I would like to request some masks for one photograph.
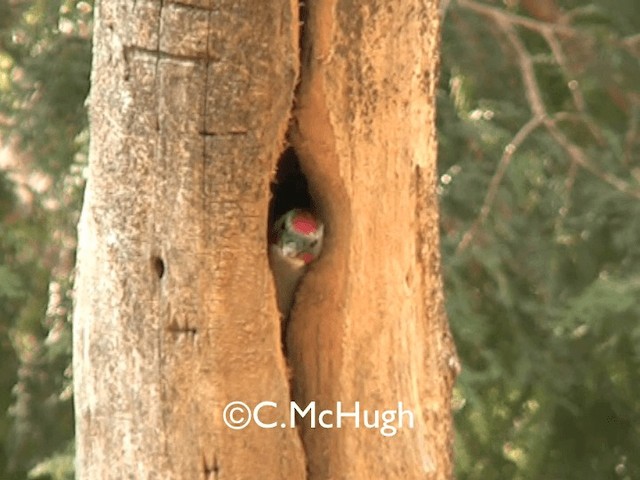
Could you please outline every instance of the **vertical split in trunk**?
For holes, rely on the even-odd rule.
[[[74,321],[74,382],[78,478],[449,478],[452,468],[450,398],[455,354],[444,315],[440,275],[435,184],[435,81],[437,77],[438,13],[437,0],[308,0],[301,15],[298,1],[97,0],[91,99],[91,143],[88,181],[80,226]],[[289,381],[281,347],[273,287],[264,247],[272,171],[287,141],[297,157],[325,231],[322,255],[310,268],[298,290],[287,333],[288,358],[293,384],[291,396],[303,408],[315,401],[316,411],[338,408],[385,411],[401,403],[415,415],[415,425],[386,438],[379,429],[358,428],[347,418],[342,428],[311,428],[307,418],[298,432],[278,425],[288,420]],[[224,424],[223,411],[234,400],[252,407],[272,400],[280,408],[263,410],[262,422],[276,422],[276,428],[266,429],[254,423],[239,431]]]

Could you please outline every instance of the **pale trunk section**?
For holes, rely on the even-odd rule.
[[[298,3],[287,0],[203,1],[105,0],[97,2],[91,99],[91,150],[87,189],[80,226],[74,326],[74,374],[76,415],[77,479],[161,478],[166,479],[293,479],[450,478],[452,470],[450,397],[457,363],[444,313],[439,261],[437,203],[434,191],[436,146],[434,118],[439,19],[435,0],[381,1],[315,0],[306,2],[303,63],[300,67]],[[291,318],[285,360],[280,338],[280,323],[266,247],[269,187],[293,109],[291,138],[327,229],[324,252],[301,283]],[[317,409],[343,407],[382,411],[402,404],[415,415],[415,427],[385,438],[378,429],[354,428],[347,418],[342,429],[285,428],[232,430],[223,423],[222,411],[228,402],[238,400],[252,406],[266,400],[286,406],[291,396],[302,406],[317,400]],[[262,421],[288,421],[287,409],[263,409]],[[287,363],[291,366],[294,388],[290,393]]]
[[[356,401],[362,410],[397,409],[399,401],[416,415],[414,429],[402,428],[394,437],[384,438],[376,428],[304,429],[303,437],[311,478],[447,479],[452,477],[450,396],[458,364],[444,312],[440,271],[436,185],[435,98],[439,36],[439,15],[437,1],[416,0],[399,2],[338,0],[310,3],[305,34],[293,145],[298,151],[326,223],[327,234],[323,255],[303,280],[292,317],[288,343],[295,383],[294,398],[302,404],[317,400],[319,409],[334,409],[338,400],[351,412]]]
[[[77,428],[77,479],[302,478],[306,469],[302,444],[295,429],[260,429],[254,426],[238,432],[223,425],[222,412],[225,403],[239,399],[251,405],[266,400],[286,404],[290,395],[272,283],[266,253],[267,209],[270,177],[284,142],[298,68],[297,7],[288,0],[263,2],[199,1],[175,3],[146,0],[110,0],[97,2],[90,111],[91,141],[89,176],[80,227],[74,327],[74,373]]]

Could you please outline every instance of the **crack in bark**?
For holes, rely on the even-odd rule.
[[[305,47],[305,43],[308,42],[307,20],[309,12],[304,0],[299,0],[297,4],[298,22],[298,71],[297,73],[298,77],[295,83],[291,108],[291,121],[289,127],[289,131],[294,128],[297,121],[295,111],[301,89],[302,81],[302,73],[305,68],[304,57]],[[291,316],[291,311],[285,318],[281,318],[280,323],[281,331],[282,353],[285,358],[288,372],[289,400],[294,402],[295,392],[295,373],[296,369],[292,368],[292,358],[289,356],[286,342],[287,338],[287,329]],[[310,472],[309,453],[305,441],[303,433],[303,427],[299,426],[295,430],[301,446],[303,460],[305,467],[305,478],[310,478]],[[289,140],[290,133],[288,131],[285,137]],[[295,148],[291,145],[286,145],[291,148],[296,152]]]
[[[168,52],[169,51],[160,50],[159,46],[155,49],[148,48],[136,45],[124,46],[124,52],[125,58],[128,59],[130,54],[133,53],[141,54],[141,56],[147,56],[155,60],[166,59],[182,62],[194,63],[196,64],[204,62],[208,66],[212,63],[211,60],[218,58],[211,55],[209,51],[208,42],[207,43],[207,53],[204,55],[186,55]]]
[[[202,130],[197,133],[204,137],[216,137],[243,136],[249,134],[249,130],[243,129],[236,129],[238,130],[218,131],[210,131]],[[205,101],[205,116],[206,114],[206,99]]]
[[[216,10],[216,9],[210,0],[209,5],[210,6],[206,7],[193,3],[184,2],[182,1],[171,0],[167,2],[178,7],[182,7],[189,10],[201,11],[212,12]]]
[[[215,452],[213,455],[213,460],[211,464],[208,463],[205,454],[202,455],[202,468],[204,475],[205,479],[210,480],[216,480],[219,478],[220,468],[218,461],[217,455]]]
[[[194,327],[186,326],[182,327],[178,325],[174,320],[167,329],[169,332],[177,334],[185,334],[195,336],[198,332],[198,328]]]
[[[165,264],[163,260],[160,256],[154,256],[152,259],[152,263],[154,271],[159,279],[162,279],[164,275],[165,271]]]

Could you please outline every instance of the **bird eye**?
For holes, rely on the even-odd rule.
[[[310,242],[310,247],[315,247],[317,243],[317,240],[312,240],[314,241]]]

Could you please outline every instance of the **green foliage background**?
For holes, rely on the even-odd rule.
[[[539,2],[553,14],[545,18],[526,1],[443,1],[442,66],[438,95],[439,155],[442,243],[448,311],[463,368],[455,393],[457,475],[459,479],[640,479],[640,402],[637,398],[640,381],[640,247],[640,34],[640,13],[635,0],[567,0]],[[79,212],[88,137],[84,104],[89,85],[92,3],[75,0],[0,0],[0,149],[18,153],[0,166],[0,478],[64,479],[73,477],[73,421],[70,378],[70,292],[75,246],[75,226]],[[532,114],[531,85],[522,68],[530,61],[545,117]]]
[[[83,182],[81,172],[86,159],[87,129],[84,102],[89,88],[91,5],[82,1],[0,0],[0,158],[0,285],[0,475],[1,479],[47,478],[58,479],[73,478],[73,418],[71,380],[70,290],[75,248],[75,232]]]
[[[640,301],[640,168],[638,123],[640,119],[640,9],[631,1],[587,1],[538,2],[558,6],[558,17],[549,24],[535,19],[523,5],[505,5],[464,1],[449,4],[443,30],[441,83],[438,98],[440,141],[439,157],[442,241],[448,311],[463,367],[456,391],[457,469],[458,479],[640,479]],[[550,127],[541,124],[520,141],[516,134],[535,116],[530,85],[525,80],[522,58],[530,60]],[[558,132],[576,147],[573,152],[558,140]],[[500,22],[506,22],[517,38],[511,39]],[[519,57],[517,43],[525,48]]]

